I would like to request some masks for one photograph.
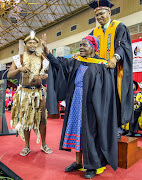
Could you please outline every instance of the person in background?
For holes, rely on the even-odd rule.
[[[9,92],[10,90],[7,86],[6,91],[5,104],[5,110],[9,110]]]
[[[10,87],[9,94],[9,100],[13,100],[12,99],[13,87]]]
[[[141,115],[142,109],[142,82],[140,83],[139,83],[135,81],[133,81],[133,86],[134,92],[138,89],[138,85],[139,85],[141,92],[137,93],[134,93],[134,121],[133,123],[129,123],[129,133],[125,135],[131,137],[135,136],[135,134],[139,129],[140,127],[142,130],[142,115],[141,117],[142,113]]]

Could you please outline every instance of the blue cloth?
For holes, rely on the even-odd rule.
[[[66,58],[72,58],[73,54],[68,55],[64,56]]]
[[[65,136],[63,144],[63,148],[66,149],[75,149],[75,151],[80,152],[78,151],[82,150],[82,105],[83,87],[83,78],[84,74],[88,67],[89,66],[83,66],[85,65],[81,64],[77,71],[75,81],[75,88],[73,97],[72,101],[69,115],[68,120],[67,126],[65,134]]]

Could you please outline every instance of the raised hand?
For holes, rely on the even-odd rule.
[[[77,58],[78,55],[79,57],[80,53],[80,52],[73,54],[72,58],[75,59]]]
[[[49,53],[47,46],[46,40],[47,40],[46,34],[43,34],[41,40],[40,38],[41,42],[41,47],[44,53]]]

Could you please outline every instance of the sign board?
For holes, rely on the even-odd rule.
[[[142,72],[142,41],[140,40],[136,40],[138,41],[134,41],[132,44],[133,56],[133,72]]]
[[[140,83],[142,80],[142,38],[134,40],[132,40],[132,44],[133,56],[133,80]],[[140,91],[140,89],[139,87],[137,91]]]

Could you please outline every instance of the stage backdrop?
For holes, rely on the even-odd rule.
[[[142,38],[139,39],[133,40],[132,41],[133,57],[133,80],[140,83],[142,80]],[[140,91],[140,89],[139,87],[137,91]]]

